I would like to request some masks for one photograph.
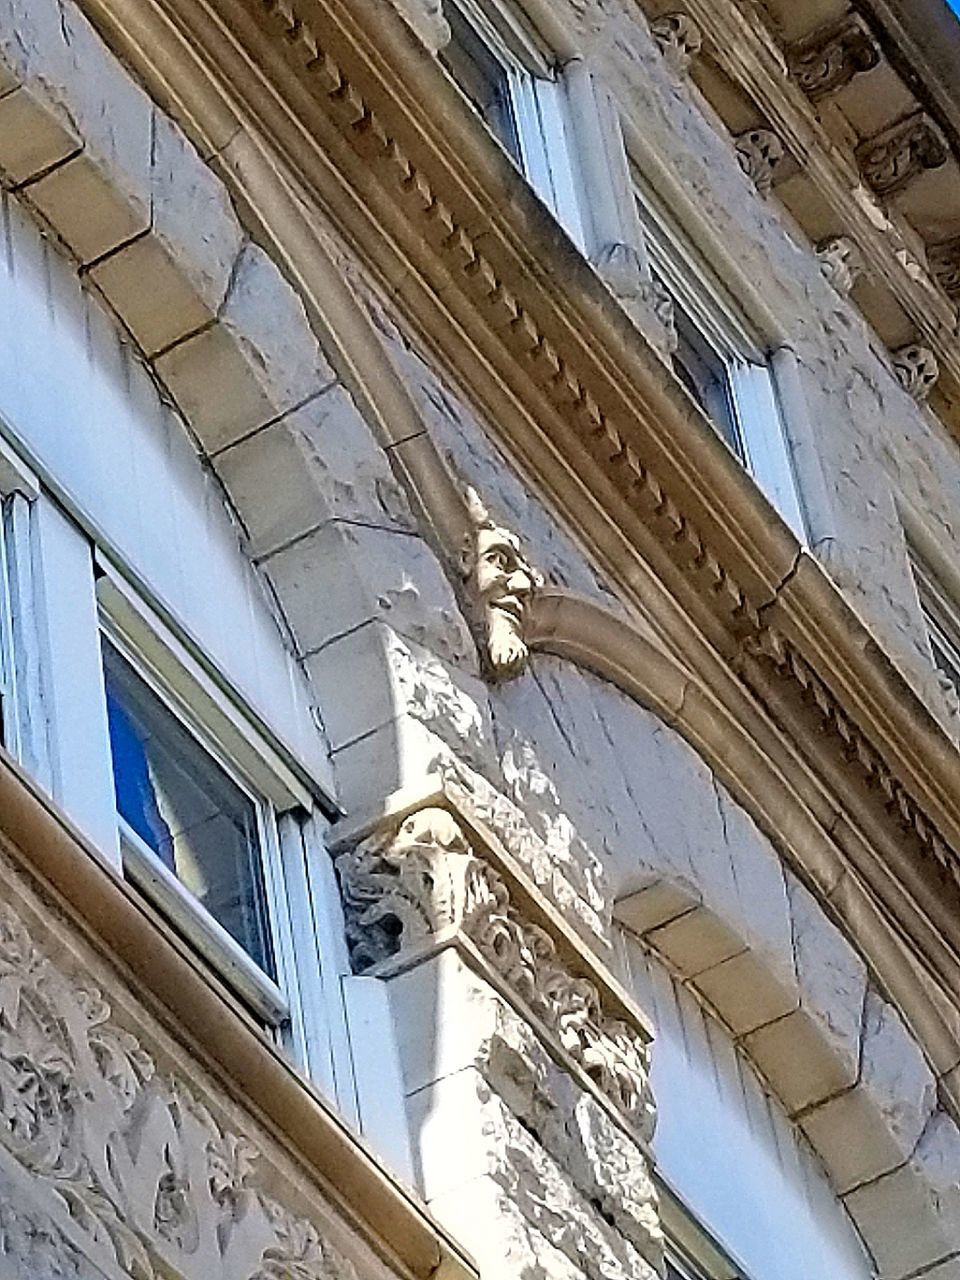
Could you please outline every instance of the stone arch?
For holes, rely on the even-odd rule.
[[[463,499],[334,259],[277,172],[224,104],[189,118],[211,164],[128,75],[77,8],[42,0],[24,10],[15,0],[0,3],[0,168],[16,197],[56,233],[91,288],[104,300],[185,422],[206,465],[214,471],[246,534],[246,550],[273,590],[324,721],[345,810],[360,809],[421,773],[441,751],[445,723],[481,752],[485,700],[475,648],[443,564],[444,548],[459,549],[468,528]],[[282,244],[273,239],[263,207],[284,225]],[[242,191],[242,223],[232,202],[245,182],[259,192]],[[343,687],[344,647],[349,646],[351,688]]]
[[[687,667],[668,651],[648,624],[618,617],[592,602],[548,590],[533,602],[527,635],[531,649],[569,661],[602,678],[671,726],[726,784],[817,892],[812,894],[797,875],[786,871],[793,963],[785,968],[774,948],[764,948],[763,894],[752,895],[747,904],[758,916],[733,923],[705,889],[667,873],[621,886],[614,917],[660,957],[687,987],[722,1020],[817,1153],[884,1276],[922,1274],[956,1251],[960,1238],[960,1202],[954,1187],[960,1167],[960,1135],[948,1109],[950,1098],[936,1054],[950,1053],[947,1026],[935,1026],[933,1045],[925,1035],[939,1015],[924,991],[901,980],[908,963],[879,933],[847,926],[843,932],[828,916],[832,883],[821,887],[801,856],[814,839],[830,842],[826,829],[797,837],[796,800],[743,727],[725,715]],[[901,1205],[907,1205],[916,1229],[905,1238]],[[772,796],[780,796],[780,816],[768,812]]]

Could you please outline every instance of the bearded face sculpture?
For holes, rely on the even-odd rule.
[[[487,661],[491,674],[500,679],[508,679],[520,673],[529,654],[524,635],[525,616],[531,596],[543,583],[542,576],[525,560],[517,536],[492,521],[476,494],[471,491],[468,501],[473,531],[465,560],[465,580],[476,611],[476,620],[484,636]]]

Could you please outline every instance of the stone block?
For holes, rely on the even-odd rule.
[[[162,248],[178,266],[195,298],[212,315],[218,312],[226,297],[233,270],[244,244],[244,235],[225,187],[203,160],[178,126],[158,111],[155,118],[151,186],[153,216],[152,233]]]
[[[105,295],[147,355],[152,355],[210,322],[212,314],[192,289],[179,265],[172,260],[152,234],[146,233],[97,263],[89,272],[89,276]]]
[[[713,967],[744,951],[743,944],[739,937],[711,912],[701,908],[696,908],[647,934],[650,943],[668,959],[682,976],[691,977]]]
[[[744,1039],[748,1053],[769,1081],[788,1112],[794,1114],[850,1087],[856,1079],[857,1062],[837,1053],[823,1033],[822,1023],[801,1008],[749,1034]]]
[[[421,722],[468,764],[493,767],[495,759],[486,687],[477,677],[442,662],[433,653],[404,639],[382,623],[373,620],[337,639],[305,660],[304,665],[322,711],[325,728],[335,751],[358,738],[390,723],[397,716],[409,715]],[[350,672],[349,682],[344,680],[344,672]]]
[[[345,811],[366,811],[380,803],[384,795],[401,788],[425,785],[427,777],[441,767],[452,763],[452,754],[447,744],[412,715],[399,715],[388,724],[337,749],[331,757],[338,798]]]
[[[490,1091],[476,1069],[469,1067],[432,1082],[407,1099],[407,1114],[421,1194],[429,1201],[490,1172],[492,1162],[489,1136],[485,1133],[484,1098],[488,1099]],[[457,1141],[451,1141],[451,1134],[455,1131]]]
[[[806,889],[793,876],[788,876],[787,885],[793,928],[795,965],[802,1009],[817,1025],[825,1044],[844,1064],[840,1073],[847,1084],[853,1084],[859,1067],[860,1038],[867,982],[866,968],[849,943],[827,917],[823,909]]]
[[[881,1274],[895,1280],[916,1274],[960,1251],[960,1135],[951,1120],[942,1111],[930,1124],[910,1161],[887,1175],[852,1191],[844,1197],[844,1202],[864,1238],[868,1240]]]
[[[264,560],[262,565],[284,603],[285,612],[301,653],[311,654],[335,638],[378,616],[399,634],[428,649],[449,664],[476,671],[476,648],[459,610],[453,591],[434,554],[420,538],[390,530],[333,521]]]
[[[718,1013],[736,1036],[743,1035],[786,1015],[798,1006],[798,995],[795,983],[784,983],[777,979],[764,956],[751,950],[743,952],[695,976],[691,982]]]
[[[78,151],[81,143],[76,131],[64,120],[57,116],[28,89],[22,87],[0,98],[0,168],[11,185],[19,185],[50,169]]]
[[[660,879],[637,891],[617,900],[614,909],[614,917],[617,921],[639,937],[685,914],[698,904],[689,891],[671,881]]]
[[[218,454],[215,464],[249,532],[252,555],[261,559],[332,518],[414,531],[414,523],[405,497],[390,468],[389,463],[344,388],[337,383],[300,408]]]
[[[122,198],[108,175],[91,160],[88,152],[82,152],[31,184],[28,189],[30,201],[36,206],[82,263],[91,262],[147,230],[149,223],[149,209]]]

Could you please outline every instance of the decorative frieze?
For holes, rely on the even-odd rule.
[[[838,90],[847,84],[858,74],[876,67],[881,59],[881,48],[860,16],[853,14],[846,17],[840,22],[817,32],[790,47],[787,54],[790,74],[808,97],[815,102]]]
[[[930,246],[927,254],[928,266],[931,274],[943,290],[951,297],[960,296],[960,237],[946,242]]]
[[[784,155],[784,147],[778,136],[769,129],[757,128],[745,132],[735,138],[735,147],[741,167],[754,184],[761,195],[767,196],[772,189],[776,170]]]
[[[270,1280],[295,1275],[306,1280],[357,1280],[355,1265],[325,1240],[313,1223],[297,1216],[257,1186],[258,1147],[251,1140],[222,1127],[186,1081],[165,1072],[151,1052],[117,1022],[101,992],[52,963],[10,906],[0,907],[0,1158],[13,1160],[30,1179],[37,1197],[49,1196],[50,1215],[66,1210],[73,1244],[59,1253],[52,1271],[40,1264],[64,1243],[53,1221],[43,1223],[5,1203],[0,1214],[3,1253],[15,1252],[30,1274],[68,1277],[118,1272],[143,1280],[176,1274],[190,1280],[229,1275],[244,1280]]]
[[[444,931],[456,932],[470,942],[511,991],[545,1029],[556,1047],[577,1065],[644,1139],[651,1137],[655,1113],[649,1089],[649,1038],[618,1013],[607,1012],[599,984],[561,958],[556,940],[542,923],[534,922],[516,905],[506,879],[490,861],[479,855],[460,822],[445,808],[422,808],[399,825],[373,837],[339,856],[336,863],[341,885],[352,964],[357,972],[368,972]]]
[[[939,365],[935,355],[930,349],[919,343],[910,343],[892,352],[892,358],[894,371],[901,385],[915,400],[922,401],[926,399],[939,377]]]
[[[527,663],[528,649],[524,636],[525,617],[530,598],[543,583],[542,575],[523,557],[519,537],[494,521],[477,493],[472,489],[466,494],[470,528],[463,554],[462,572],[476,627],[483,639],[483,654],[488,672],[495,679],[509,679],[519,674]]]
[[[681,11],[663,14],[651,21],[651,30],[669,64],[679,73],[686,73],[693,59],[700,53],[702,46],[702,34],[698,25],[690,15]]]
[[[905,119],[860,144],[856,150],[856,158],[862,176],[875,193],[881,196],[890,196],[902,190],[915,178],[925,171],[938,168],[945,163],[949,155],[949,148],[939,128],[921,111]]]
[[[841,294],[848,295],[864,271],[864,263],[862,254],[858,246],[848,237],[840,235],[824,239],[816,247],[816,254],[823,274],[830,284]]]

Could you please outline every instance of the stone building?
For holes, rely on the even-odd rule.
[[[938,1280],[960,1278],[960,337],[960,26],[944,0],[0,0],[0,712],[0,1280]]]

